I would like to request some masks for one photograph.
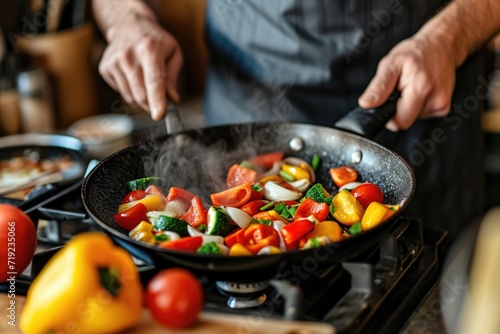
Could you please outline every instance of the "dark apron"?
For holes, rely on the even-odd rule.
[[[378,62],[398,42],[413,35],[425,22],[443,6],[443,1],[436,0],[424,1],[298,0],[208,0],[206,34],[211,53],[211,64],[208,77],[205,112],[209,125],[259,121],[298,122],[333,126],[340,117],[357,105],[357,100],[375,73]],[[477,59],[470,59],[457,73],[457,83],[453,100],[455,106],[447,118],[418,121],[409,130],[396,133],[385,131],[377,137],[376,141],[398,152],[409,162],[415,172],[417,180],[417,191],[407,215],[421,219],[426,226],[446,228],[453,236],[481,212],[483,203],[482,152],[482,141],[480,125],[480,112],[483,100],[477,94],[479,68]]]

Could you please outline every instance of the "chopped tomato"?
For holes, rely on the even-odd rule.
[[[184,237],[180,239],[168,241],[163,242],[159,244],[160,247],[170,249],[185,251],[192,252],[196,252],[197,249],[201,246],[203,241],[203,237],[201,236],[196,236],[192,237]]]
[[[211,194],[210,196],[213,206],[225,206],[236,207],[238,208],[247,203],[251,197],[252,191],[250,183],[247,182],[242,185],[228,189],[224,191],[217,193]]]
[[[321,203],[317,202],[310,198],[306,198],[298,207],[296,211],[294,216],[294,220],[300,219],[302,218],[306,218],[312,215],[319,221],[323,221],[327,218],[329,211],[329,206],[325,203]]]
[[[336,185],[340,187],[350,182],[353,182],[357,180],[358,174],[356,170],[354,168],[346,166],[340,166],[342,167],[337,167],[331,168],[329,172],[330,172],[331,177]]]
[[[262,207],[269,203],[269,201],[268,200],[264,200],[260,199],[262,200],[251,200],[247,203],[240,207],[241,210],[245,212],[249,215],[252,216],[256,214],[261,212],[261,207]]]
[[[200,198],[195,196],[191,201],[191,205],[188,210],[184,214],[179,217],[181,220],[185,221],[197,229],[201,224],[207,225],[207,211],[204,206]]]
[[[121,203],[123,204],[135,201],[137,201],[144,198],[146,196],[146,192],[143,190],[134,190],[132,191],[131,191],[123,198]]]
[[[272,153],[263,154],[255,157],[250,160],[251,163],[259,166],[267,170],[272,168],[274,163],[283,160],[285,153],[283,152],[270,152]]]
[[[247,182],[251,184],[255,183],[256,177],[256,172],[248,168],[243,167],[237,164],[233,164],[230,168],[227,175],[226,182],[227,187],[230,188],[243,184]]]
[[[384,199],[384,195],[381,189],[376,185],[372,183],[363,183],[352,190],[351,193],[359,202],[365,210],[369,205],[370,203],[374,202],[383,203]]]
[[[119,226],[128,231],[130,231],[136,227],[142,221],[147,221],[147,209],[145,205],[141,203],[138,203],[125,210],[114,215],[115,220]]]

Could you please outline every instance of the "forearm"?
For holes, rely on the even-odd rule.
[[[497,33],[500,32],[500,1],[496,0],[454,0],[426,24],[422,28],[415,37],[422,37],[436,39],[439,44],[443,44],[451,48],[454,65],[457,67],[463,63],[467,57]]]
[[[155,14],[145,2],[141,0],[92,0],[93,14],[97,24],[108,41],[108,42],[112,39],[115,32],[123,24],[129,24],[143,20],[147,20],[153,22],[158,22]]]

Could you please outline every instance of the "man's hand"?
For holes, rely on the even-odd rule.
[[[465,60],[467,56],[500,31],[500,0],[456,0],[450,2],[446,7],[422,27],[413,37],[403,41],[394,47],[380,62],[375,76],[359,99],[359,106],[366,108],[373,108],[382,105],[394,89],[401,91],[401,97],[398,102],[396,116],[389,122],[387,127],[392,130],[407,129],[419,118],[440,117],[444,116],[449,112],[452,93],[455,82],[455,71]]]
[[[376,74],[358,101],[360,106],[364,108],[371,108],[376,107],[384,103],[392,92],[396,89],[402,93],[397,105],[397,115],[386,125],[389,129],[395,131],[409,128],[417,118],[442,117],[449,112],[451,98],[455,82],[455,61],[450,49],[443,45],[437,45],[430,39],[415,37],[403,41],[394,47],[379,63]]]
[[[110,86],[119,92],[128,103],[136,102],[143,109],[150,112],[153,119],[158,120],[163,117],[167,103],[167,97],[175,102],[180,99],[176,89],[178,76],[183,62],[181,50],[176,40],[154,21],[140,18],[132,18],[129,20],[121,21],[119,25],[112,27],[106,34],[109,42],[99,66],[99,72]]]

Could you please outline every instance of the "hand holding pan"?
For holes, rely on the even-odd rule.
[[[396,115],[396,110],[397,102],[400,96],[400,91],[394,91],[383,105],[377,108],[366,109],[358,107],[350,112],[336,123],[334,127],[341,129],[357,134],[361,135],[366,138],[371,139],[373,138],[383,130],[387,122]]]

